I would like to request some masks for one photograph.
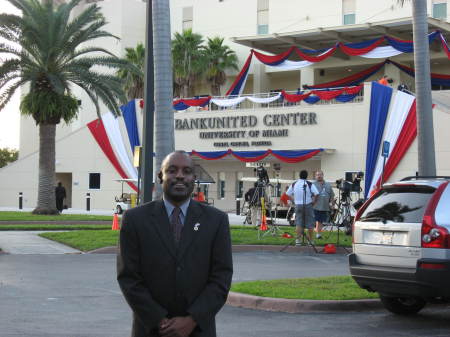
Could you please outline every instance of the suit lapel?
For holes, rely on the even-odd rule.
[[[200,205],[194,200],[191,200],[187,211],[187,216],[185,220],[179,244],[178,255],[177,253],[178,258],[182,257],[186,250],[197,237],[197,231],[201,230],[199,226],[195,226],[198,222],[199,219],[202,214],[202,210]],[[197,230],[194,228],[197,227]]]
[[[176,248],[173,236],[173,234],[170,229],[169,219],[166,210],[163,200],[155,201],[153,212],[154,218],[154,223],[158,234],[172,256],[176,259]]]

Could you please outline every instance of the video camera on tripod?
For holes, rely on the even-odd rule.
[[[364,172],[360,171],[358,172],[346,172],[345,175],[345,179],[340,179],[336,180],[336,186],[340,191],[343,199],[346,199],[350,197],[350,192],[355,192],[360,193],[362,189],[361,188],[361,180],[362,180],[364,176]]]
[[[257,183],[261,185],[268,185],[270,181],[269,180],[268,174],[267,171],[261,163],[257,168],[254,169],[254,172],[256,172],[258,179]]]

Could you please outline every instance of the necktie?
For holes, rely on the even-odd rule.
[[[183,226],[183,225],[180,219],[180,214],[181,210],[179,207],[175,207],[172,212],[171,216],[170,217],[170,224],[174,237],[175,242],[177,243],[180,241],[181,233]]]

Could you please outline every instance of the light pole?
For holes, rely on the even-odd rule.
[[[422,0],[413,0],[412,4],[413,14],[413,31],[414,53],[415,77],[417,120],[418,154],[418,161],[419,175],[424,176],[432,176],[436,175],[435,153],[434,139],[433,117],[431,93],[430,64],[428,34],[427,9],[427,2]]]
[[[141,164],[142,191],[142,203],[152,201],[153,181],[154,176],[153,157],[154,147],[153,143],[154,123],[154,72],[153,49],[153,31],[152,8],[152,0],[147,0],[146,31],[145,56],[145,73],[144,96],[143,136],[143,144]]]

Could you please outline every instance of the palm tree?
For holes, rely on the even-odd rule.
[[[63,119],[67,124],[76,117],[79,109],[78,101],[71,91],[76,85],[86,92],[94,104],[99,116],[100,112],[98,97],[114,114],[120,114],[118,101],[126,101],[121,80],[116,76],[98,71],[98,66],[115,69],[124,66],[126,62],[116,57],[107,50],[96,46],[88,47],[82,45],[98,38],[115,37],[102,29],[106,22],[97,5],[93,4],[71,19],[71,11],[79,4],[80,0],[73,0],[56,6],[52,0],[47,0],[42,3],[38,0],[7,0],[22,12],[22,17],[16,15],[0,14],[0,36],[8,41],[0,44],[0,53],[8,55],[0,67],[0,110],[3,109],[16,90],[25,84],[29,85],[29,91],[21,100],[20,109],[22,114],[32,116],[39,128],[39,174],[37,206],[33,212],[40,214],[57,214],[54,189],[55,177],[55,138],[56,126]]]
[[[423,0],[412,0],[413,18],[414,63],[415,67],[415,82],[416,96],[417,118],[418,142],[418,164],[419,174],[425,176],[432,176],[436,175],[435,153],[431,91],[430,68],[429,45],[428,41],[427,2]],[[406,0],[396,0],[403,6]]]
[[[211,94],[214,96],[221,96],[220,88],[226,81],[226,77],[225,70],[230,69],[238,70],[237,57],[234,51],[227,46],[223,44],[224,39],[219,37],[215,37],[212,39],[208,38],[207,46],[205,47],[204,52],[207,64],[206,77],[211,86]]]
[[[138,43],[136,48],[126,48],[125,51],[126,52],[125,59],[129,63],[135,66],[138,71],[133,71],[128,68],[130,67],[123,68],[118,71],[117,74],[124,82],[124,88],[127,94],[128,99],[143,98],[144,94],[144,74],[145,52],[145,48],[142,43]]]
[[[204,71],[205,67],[205,60],[202,43],[203,43],[203,37],[199,34],[193,33],[191,28],[180,33],[176,32],[172,41],[172,49],[173,67],[175,82],[181,86],[181,92],[184,97],[189,97],[193,90],[193,85],[196,79],[200,77]]]
[[[155,124],[154,132],[155,136],[155,168],[154,172],[159,172],[164,157],[175,150],[174,133],[174,119],[172,102],[173,94],[172,86],[173,82],[171,55],[171,38],[170,15],[170,8],[169,1],[165,0],[153,0],[153,42],[154,68],[154,86],[155,108],[154,112]],[[160,184],[156,184],[154,195],[155,200],[162,198],[162,189]]]

